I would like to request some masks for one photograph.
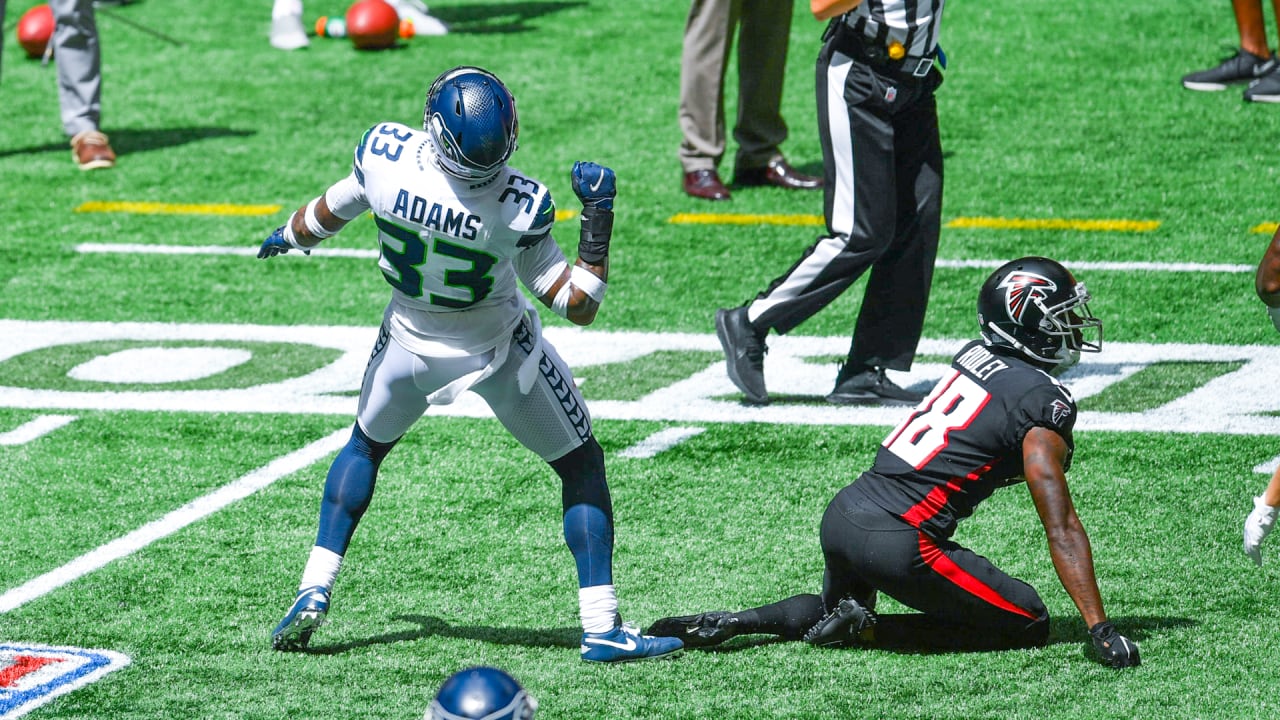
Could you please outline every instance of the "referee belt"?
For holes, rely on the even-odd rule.
[[[888,48],[848,26],[845,22],[832,22],[832,39],[836,49],[887,73],[909,81],[922,81],[930,75],[934,68],[934,54],[923,56],[908,56],[895,60],[890,57]]]

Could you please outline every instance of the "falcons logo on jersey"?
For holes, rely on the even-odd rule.
[[[1052,420],[1055,424],[1059,424],[1072,412],[1070,405],[1061,400],[1055,400],[1051,404]]]
[[[1005,305],[1007,313],[1012,320],[1021,323],[1023,315],[1027,307],[1033,299],[1043,299],[1056,290],[1058,286],[1047,278],[1038,274],[1024,271],[1015,271],[1006,276],[998,287],[1005,291]]]

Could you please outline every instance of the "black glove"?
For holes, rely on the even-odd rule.
[[[1090,628],[1090,634],[1095,648],[1104,664],[1114,668],[1135,667],[1141,664],[1138,646],[1130,640],[1117,632],[1113,624],[1109,621],[1103,621]]]

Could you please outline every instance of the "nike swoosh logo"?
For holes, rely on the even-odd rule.
[[[1252,74],[1257,77],[1267,74],[1273,70],[1275,66],[1274,60],[1254,67],[1252,70]]]
[[[625,651],[631,651],[637,648],[637,644],[634,638],[628,637],[625,643],[620,643],[602,639],[590,638],[585,638],[582,642],[613,647]]]
[[[605,174],[602,168],[600,175],[597,180],[590,188],[593,192],[599,190],[603,180]]]

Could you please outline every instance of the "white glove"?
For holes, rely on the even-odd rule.
[[[1280,330],[1280,307],[1269,307],[1268,312],[1278,332]]]
[[[1280,507],[1274,507],[1265,503],[1262,496],[1254,497],[1254,508],[1246,518],[1243,529],[1244,551],[1258,566],[1262,565],[1260,546],[1265,537],[1270,533],[1280,511]]]

